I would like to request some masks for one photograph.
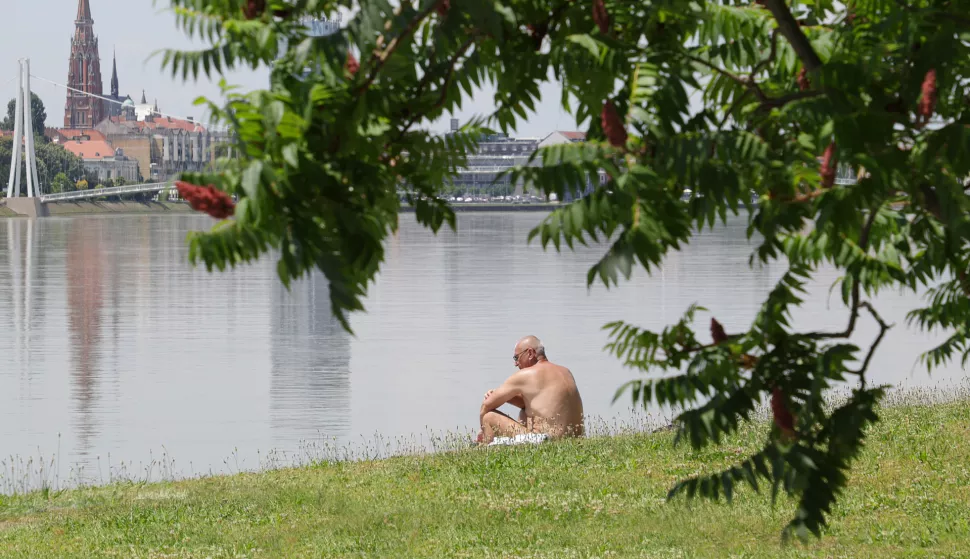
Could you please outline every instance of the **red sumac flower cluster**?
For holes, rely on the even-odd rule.
[[[928,118],[934,113],[938,95],[936,69],[930,69],[925,75],[921,90],[922,94],[920,102],[919,112],[921,116]]]
[[[435,9],[439,16],[445,17],[450,9],[450,0],[440,0]]]
[[[235,203],[228,194],[217,189],[212,185],[200,186],[178,180],[175,184],[180,196],[187,201],[194,210],[204,212],[217,219],[224,219],[234,214]]]
[[[836,146],[834,142],[831,142],[827,147],[823,155],[820,172],[821,180],[821,186],[824,188],[829,188],[834,184],[836,173],[837,161],[836,163],[835,150]]]
[[[776,425],[786,437],[791,438],[795,437],[794,425],[795,417],[788,408],[785,396],[780,387],[775,387],[772,392],[771,405],[774,421]]]
[[[345,64],[345,68],[350,74],[352,76],[356,75],[356,74],[359,69],[359,63],[356,58],[352,53],[348,53],[347,58]]]
[[[246,19],[250,20],[255,19],[261,16],[265,9],[265,0],[246,0],[246,1],[242,9]]]
[[[621,119],[614,104],[608,100],[604,102],[601,114],[601,124],[604,132],[611,145],[615,147],[623,147],[626,145],[628,136]]]
[[[797,81],[800,91],[806,91],[810,89],[811,83],[809,79],[807,74],[807,70],[803,67],[800,71],[797,77]]]
[[[597,25],[601,33],[606,34],[610,31],[610,19],[603,0],[594,0],[592,13],[595,24]]]
[[[710,327],[712,338],[715,344],[719,344],[727,340],[727,336],[725,331],[723,327],[716,319],[712,317]]]

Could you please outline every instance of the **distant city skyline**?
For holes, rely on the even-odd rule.
[[[199,95],[221,100],[217,77],[211,80],[201,75],[197,82],[190,78],[185,82],[161,69],[161,56],[152,53],[168,48],[194,49],[203,47],[201,42],[188,40],[177,27],[168,0],[157,0],[157,6],[146,0],[89,0],[95,33],[98,38],[104,92],[108,93],[113,51],[117,53],[117,64],[121,96],[128,95],[137,100],[143,91],[151,103],[157,98],[161,113],[182,117],[207,118],[204,108],[192,104]],[[7,8],[13,11],[7,14],[18,24],[8,26],[0,37],[0,96],[4,115],[7,103],[16,94],[17,59],[26,57],[31,59],[31,74],[64,85],[67,81],[70,42],[74,32],[78,0],[42,0],[38,2],[17,2]],[[542,101],[529,119],[518,126],[515,135],[522,137],[542,137],[555,130],[577,130],[575,119],[562,110],[560,102],[561,87],[555,82],[542,85]],[[494,89],[486,86],[464,101],[462,109],[453,114],[446,114],[426,127],[436,132],[447,132],[452,116],[464,123],[476,116],[485,116],[493,110]],[[35,78],[30,87],[44,102],[48,127],[62,127],[67,94],[65,89]],[[261,67],[255,70],[238,70],[226,75],[227,81],[245,90],[266,88],[270,69]]]

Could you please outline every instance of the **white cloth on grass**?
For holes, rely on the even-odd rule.
[[[513,437],[497,437],[487,446],[506,445],[538,444],[548,440],[548,435],[539,433],[527,433],[523,434],[520,434]]]

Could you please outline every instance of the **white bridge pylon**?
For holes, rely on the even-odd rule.
[[[32,198],[40,196],[40,186],[37,172],[32,117],[32,97],[30,91],[30,66],[29,59],[19,59],[18,91],[15,100],[13,150],[11,165],[6,194],[7,198],[19,197],[21,193],[21,154],[25,153],[26,165],[26,196]]]

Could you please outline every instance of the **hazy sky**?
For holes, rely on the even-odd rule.
[[[119,0],[90,0],[95,33],[99,39],[104,94],[110,93],[112,50],[116,48],[120,91],[121,95],[129,94],[137,104],[144,89],[150,103],[157,97],[160,111],[169,115],[203,117],[203,109],[192,104],[199,95],[216,98],[219,94],[218,79],[210,80],[200,76],[198,83],[190,80],[186,83],[161,70],[161,56],[150,58],[155,51],[167,48],[189,48],[193,46],[176,27],[168,0]],[[17,58],[30,57],[32,75],[66,84],[71,39],[77,10],[77,0],[2,0],[9,21],[0,34],[0,95],[4,115],[7,102],[16,92]],[[529,121],[518,126],[517,135],[542,137],[554,130],[575,130],[575,120],[561,110],[560,89],[556,83],[543,88],[543,101]],[[62,127],[66,92],[63,88],[35,79],[30,87],[44,102],[48,117],[47,126]],[[490,113],[493,109],[493,91],[483,90],[463,103],[463,109],[454,116],[464,121],[472,116]],[[268,78],[268,69],[236,71],[227,77],[229,82],[250,89],[266,87]],[[448,127],[448,115],[430,126],[434,130],[445,131]]]

